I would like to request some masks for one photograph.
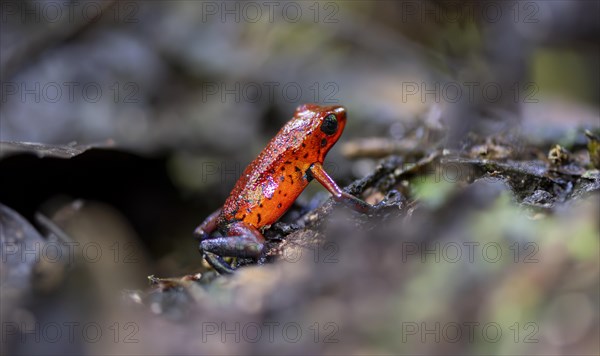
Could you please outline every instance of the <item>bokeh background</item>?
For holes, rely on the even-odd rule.
[[[305,249],[302,258],[247,269],[232,279],[216,278],[202,262],[190,233],[203,218],[222,204],[240,173],[303,102],[346,106],[350,116],[342,141],[329,153],[326,168],[341,186],[372,173],[382,155],[351,154],[362,138],[379,138],[389,145],[416,142],[404,162],[411,163],[432,149],[462,150],[466,139],[512,135],[494,148],[528,151],[518,159],[543,158],[556,143],[586,157],[584,129],[599,131],[600,53],[598,42],[600,4],[596,1],[257,1],[0,1],[1,151],[0,202],[14,210],[3,209],[3,237],[26,236],[38,251],[27,258],[3,245],[3,263],[2,306],[2,351],[17,354],[236,354],[292,352],[306,354],[599,354],[599,288],[598,195],[559,198],[560,191],[519,195],[505,181],[458,185],[426,178],[405,184],[409,203],[418,201],[423,210],[408,222],[392,218],[379,230],[359,233],[334,222],[324,235],[331,245]],[[324,201],[323,189],[312,183],[287,222]],[[147,275],[176,278],[200,272],[204,275],[202,282],[178,281],[172,290],[148,286]],[[486,250],[473,250],[486,258],[467,258],[469,242],[481,247],[491,242],[504,254],[498,263],[487,260]],[[579,174],[598,179],[589,158],[584,158]],[[444,254],[457,245],[462,256],[456,261]],[[53,258],[50,242],[60,246],[59,258]],[[536,210],[522,203],[532,196]],[[298,325],[303,333],[296,341],[293,334]],[[65,250],[64,240],[75,244],[73,250]],[[336,263],[325,263],[332,252]],[[51,146],[29,146],[27,141]]]

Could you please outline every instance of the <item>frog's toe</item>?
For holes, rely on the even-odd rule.
[[[218,273],[223,274],[233,274],[235,270],[228,263],[223,260],[223,258],[217,255],[210,252],[204,252],[204,257],[205,259]]]
[[[208,234],[203,230],[201,226],[197,226],[193,233],[194,238],[200,241],[205,239],[208,238],[209,234]]]
[[[389,191],[384,198],[373,206],[373,213],[379,212],[383,210],[394,209],[402,208],[406,201],[405,197],[397,190],[394,189]]]

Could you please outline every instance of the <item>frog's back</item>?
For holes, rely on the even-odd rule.
[[[309,182],[305,174],[310,165],[311,155],[304,142],[304,133],[301,120],[293,119],[285,125],[253,162],[248,165],[224,204],[219,223],[224,224],[235,221],[244,221],[257,228],[271,224],[278,220],[293,203]]]

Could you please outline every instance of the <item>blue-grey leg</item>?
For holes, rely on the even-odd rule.
[[[236,222],[229,226],[227,232],[227,236],[203,239],[200,243],[200,249],[211,266],[221,273],[230,273],[234,270],[222,259],[222,256],[229,257],[252,258],[259,258],[264,250],[264,244],[265,240],[261,233],[254,227],[243,222]]]

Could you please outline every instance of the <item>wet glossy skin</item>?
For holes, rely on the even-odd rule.
[[[357,198],[343,192],[321,167],[327,153],[340,137],[346,124],[346,110],[340,106],[323,107],[312,104],[299,106],[293,117],[277,134],[260,154],[244,171],[221,209],[212,214],[196,229],[195,233],[200,239],[200,249],[207,260],[220,273],[232,273],[231,267],[222,260],[221,256],[248,257],[259,257],[262,252],[264,239],[259,229],[276,222],[293,203],[313,178],[325,186],[332,194],[336,200],[344,201],[357,210],[366,211],[371,207]],[[210,235],[217,229],[222,236],[214,237]]]
[[[272,224],[278,220],[294,202],[308,184],[312,178],[308,169],[315,162],[323,163],[326,154],[340,137],[346,122],[346,114],[343,107],[319,107],[315,105],[304,105],[297,109],[293,119],[288,122],[269,143],[256,159],[246,168],[225,203],[218,224],[222,226],[232,221],[243,221],[257,228]],[[335,114],[338,122],[338,131],[332,135],[327,135],[319,129],[324,117],[330,114]]]

